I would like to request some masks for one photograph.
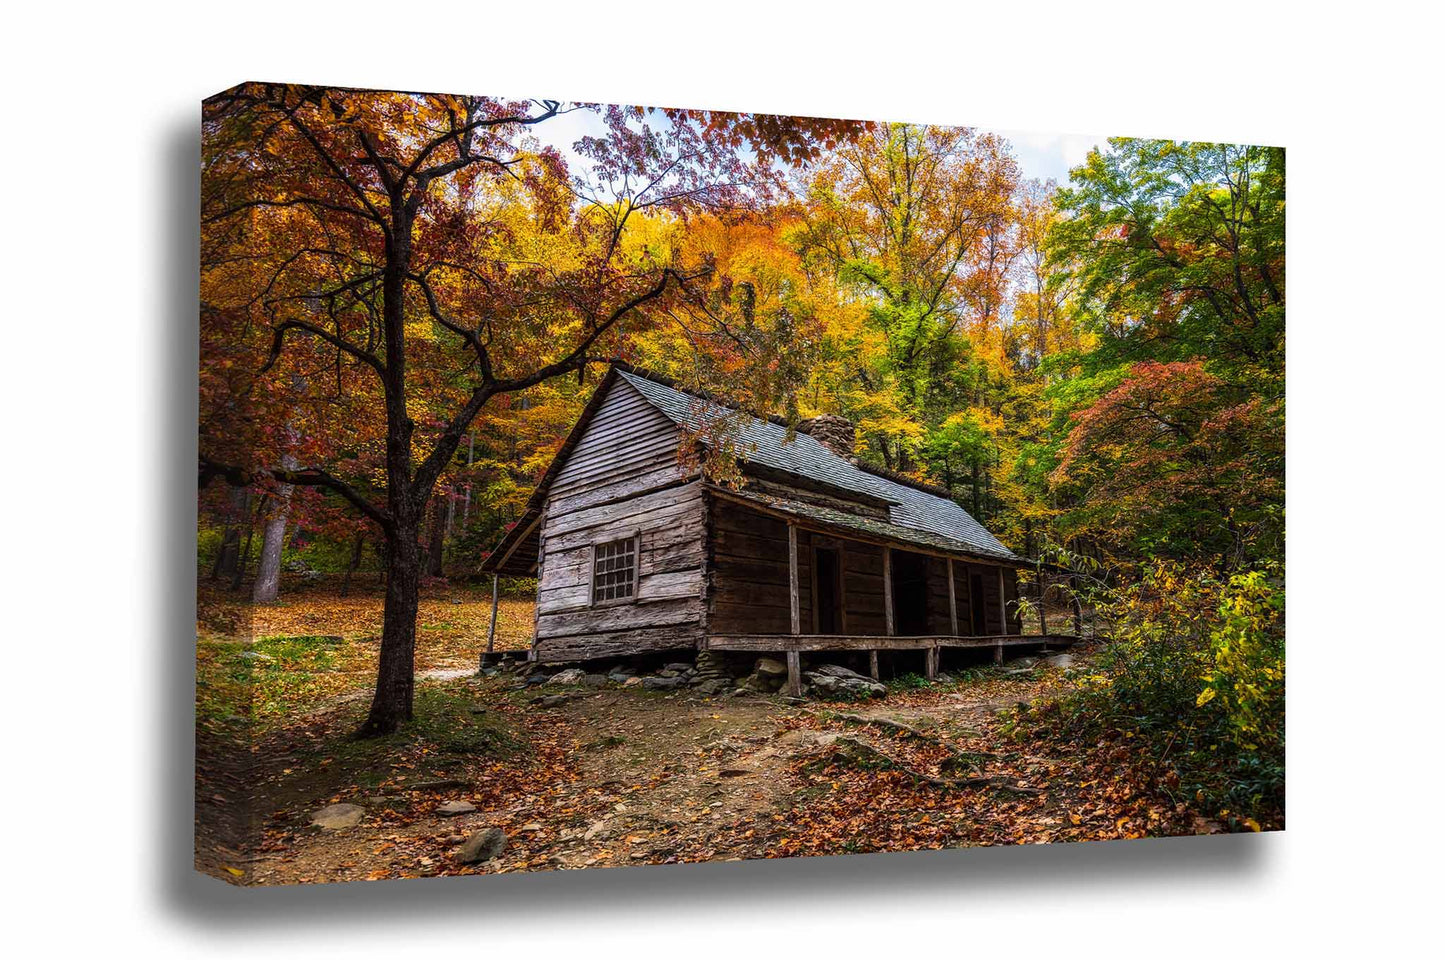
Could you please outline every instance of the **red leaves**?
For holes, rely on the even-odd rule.
[[[1124,380],[1093,404],[1075,414],[1062,461],[1050,477],[1055,486],[1076,486],[1106,522],[1126,532],[1147,523],[1175,525],[1180,548],[1207,548],[1231,522],[1231,510],[1242,515],[1271,503],[1282,493],[1283,422],[1280,406],[1222,380],[1200,361],[1133,364]]]

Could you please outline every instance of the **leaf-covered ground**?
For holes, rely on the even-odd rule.
[[[369,693],[375,677],[381,629],[383,594],[373,575],[354,581],[350,597],[340,597],[337,577],[312,583],[302,578],[286,578],[280,602],[257,605],[213,582],[202,579],[198,598],[197,715],[202,724],[251,718],[267,729],[325,701],[343,695]],[[488,630],[491,609],[489,587],[435,584],[424,587],[419,607],[416,660],[418,672],[455,672],[475,665]],[[495,650],[526,650],[532,630],[533,602],[503,597],[499,604]]]
[[[922,688],[895,685],[886,699],[863,704],[789,703],[768,697],[710,698],[691,692],[569,688],[567,703],[543,708],[536,690],[518,690],[515,678],[434,675],[419,682],[417,719],[392,737],[367,742],[349,739],[365,710],[369,677],[352,678],[352,666],[366,663],[364,613],[349,614],[355,629],[342,632],[340,614],[329,604],[289,621],[317,634],[247,645],[269,656],[249,720],[226,710],[210,684],[197,695],[206,705],[198,735],[198,865],[237,882],[272,884],[1025,843],[1129,838],[1219,831],[1178,792],[1177,774],[1124,733],[1089,743],[1062,743],[1045,735],[1051,703],[1068,685],[1057,670],[1013,674],[987,666],[962,671],[954,682]],[[475,867],[458,864],[453,853],[466,834],[488,825],[502,827],[510,839],[501,857]],[[331,834],[310,824],[311,812],[331,802],[357,803],[367,811],[360,824]],[[429,623],[470,620],[444,597],[430,597]],[[199,646],[203,677],[228,660],[212,646],[239,642],[214,639]],[[477,812],[446,819],[436,809],[448,800],[468,800]],[[452,663],[435,644],[425,666]],[[455,661],[471,663],[471,641]]]

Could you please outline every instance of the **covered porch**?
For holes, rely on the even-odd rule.
[[[711,651],[785,655],[790,695],[801,695],[802,655],[817,653],[866,654],[870,675],[879,680],[879,653],[922,652],[926,678],[935,679],[942,653],[949,650],[989,651],[1001,663],[1006,651],[1068,647],[1076,638],[1066,635],[1024,635],[1017,610],[1017,561],[948,551],[905,532],[906,540],[882,535],[885,531],[849,529],[841,523],[723,494],[715,515],[710,614],[699,647]]]

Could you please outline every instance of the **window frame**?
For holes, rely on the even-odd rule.
[[[598,608],[638,603],[638,596],[640,580],[641,546],[641,531],[635,531],[629,535],[619,536],[611,536],[606,539],[592,541],[589,545],[588,579],[587,579],[589,606]],[[598,552],[600,548],[614,544],[619,544],[630,540],[633,544],[632,589],[629,595],[598,600],[596,584]]]

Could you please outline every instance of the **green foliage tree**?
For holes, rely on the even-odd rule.
[[[983,391],[987,378],[974,359],[969,325],[985,331],[997,326],[1005,299],[1004,284],[1012,255],[1008,219],[1009,201],[1019,173],[1000,138],[968,129],[894,125],[876,128],[827,159],[808,183],[801,225],[794,238],[810,269],[831,271],[850,294],[864,301],[872,349],[857,352],[847,374],[855,383],[853,404],[871,455],[893,470],[914,472],[932,431]]]
[[[1228,567],[1282,554],[1285,305],[1284,292],[1284,151],[1278,148],[1120,138],[1090,155],[1056,199],[1062,216],[1049,233],[1049,264],[1077,290],[1071,301],[1076,321],[1092,335],[1089,345],[1055,360],[1071,374],[1048,388],[1056,423],[1055,468],[1049,477],[1064,505],[1061,531],[1065,536],[1095,538],[1128,555],[1211,558]]]

